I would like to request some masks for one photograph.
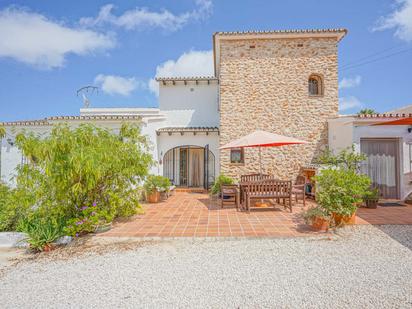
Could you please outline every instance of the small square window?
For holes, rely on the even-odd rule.
[[[231,149],[230,156],[230,162],[233,163],[244,163],[244,149],[242,148],[233,148],[235,149]]]

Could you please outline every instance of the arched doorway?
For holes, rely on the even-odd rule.
[[[215,156],[209,149],[208,144],[204,147],[189,145],[175,147],[167,151],[163,158],[163,176],[168,177],[171,181],[171,182],[177,186],[190,187],[200,187],[209,188],[211,184],[213,184],[215,177]]]

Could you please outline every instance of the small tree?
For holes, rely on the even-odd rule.
[[[72,232],[82,231],[82,225],[87,226],[86,222],[111,221],[114,217],[134,214],[139,206],[135,187],[143,181],[146,176],[153,161],[148,151],[148,143],[145,137],[140,134],[139,126],[123,124],[118,135],[108,130],[88,124],[83,124],[73,130],[66,125],[59,125],[53,128],[50,135],[44,139],[32,134],[19,134],[16,138],[16,143],[27,159],[28,164],[22,165],[18,168],[17,183],[17,189],[24,189],[36,202],[34,208],[37,214],[41,213],[45,216],[52,216],[67,219]],[[85,210],[92,207],[92,211]]]
[[[359,172],[362,162],[366,160],[366,155],[364,154],[355,152],[354,145],[352,148],[344,149],[336,155],[329,149],[327,149],[318,157],[317,163],[327,165],[346,170],[356,171]]]

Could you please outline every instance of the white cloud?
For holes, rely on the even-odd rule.
[[[339,109],[340,111],[344,111],[357,108],[361,108],[362,106],[362,104],[356,97],[352,96],[349,96],[345,97],[340,97],[339,100]]]
[[[97,84],[101,86],[102,91],[108,94],[113,95],[117,94],[121,95],[126,96],[130,95],[136,88],[145,88],[146,84],[140,81],[137,81],[134,77],[129,77],[131,78],[112,75],[106,75],[100,74],[96,76],[94,81],[96,85]]]
[[[85,26],[101,26],[105,24],[110,24],[130,30],[138,30],[146,27],[159,28],[169,31],[175,31],[181,28],[189,22],[206,19],[212,12],[213,5],[211,0],[197,0],[196,3],[197,7],[192,11],[181,13],[183,14],[176,15],[167,10],[163,10],[159,12],[151,11],[143,7],[139,7],[129,10],[118,16],[111,13],[115,7],[112,3],[101,7],[97,17],[93,18],[94,17],[81,18],[80,23]]]
[[[214,76],[213,56],[213,52],[211,51],[192,51],[183,53],[177,60],[169,60],[157,66],[156,71],[156,77],[182,77],[205,76]],[[149,82],[149,89],[154,93],[158,95],[158,83],[152,78]]]
[[[88,30],[72,28],[66,26],[60,23],[49,20],[45,16],[22,9],[14,8],[7,8],[0,11],[0,57],[9,57],[21,62],[45,68],[53,68],[63,66],[67,54],[87,55],[97,50],[102,50],[110,48],[115,45],[112,37]]]
[[[397,0],[397,7],[394,12],[387,16],[379,18],[378,25],[372,30],[378,30],[395,29],[395,36],[402,40],[409,42],[412,42],[412,0]]]
[[[352,78],[343,78],[339,83],[339,89],[351,88],[359,86],[361,82],[361,76],[358,75]]]

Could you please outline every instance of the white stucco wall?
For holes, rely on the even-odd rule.
[[[340,117],[338,118],[330,119],[328,122],[328,131],[329,149],[333,151],[335,154],[344,149],[352,147],[353,142],[353,138],[354,130],[353,125],[354,117]]]
[[[15,184],[14,183],[13,178],[16,174],[16,167],[22,163],[22,154],[15,144],[15,136],[21,132],[32,132],[37,135],[43,136],[47,135],[51,128],[52,127],[46,126],[36,126],[6,127],[6,136],[2,139],[1,144],[1,158],[0,162],[1,166],[1,180],[11,185]]]
[[[216,133],[210,133],[207,135],[204,133],[198,133],[195,135],[192,133],[185,133],[183,136],[179,133],[175,133],[169,136],[168,133],[162,133],[157,137],[158,145],[158,155],[164,156],[168,150],[172,149],[179,146],[188,146],[186,145],[204,147],[209,144],[209,150],[214,154],[215,158],[215,176],[219,176],[219,169],[220,165],[219,158],[219,135]],[[159,165],[159,174],[163,174],[163,165]]]
[[[186,86],[183,82],[179,82],[174,85],[170,84],[164,85],[160,82],[159,89],[159,107],[162,114],[166,115],[166,119],[165,126],[182,127],[211,126],[209,127],[219,126],[218,95],[218,85],[215,80],[209,84],[205,82],[201,82],[197,85],[193,82],[189,81]]]
[[[18,148],[9,144],[6,139],[2,139],[1,146],[1,156],[0,154],[1,162],[1,169],[0,167],[1,175],[1,180],[6,183],[12,184],[12,177],[16,174],[15,169],[21,162],[22,156]]]

